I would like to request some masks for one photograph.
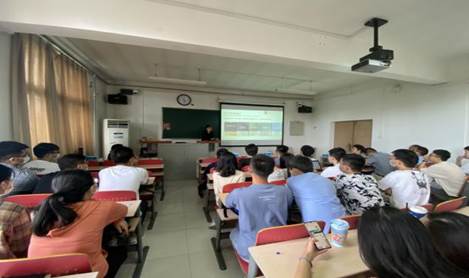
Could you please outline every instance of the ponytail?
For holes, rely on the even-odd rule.
[[[32,223],[32,229],[34,234],[38,236],[46,236],[51,229],[64,227],[74,222],[77,216],[76,212],[68,205],[83,201],[85,193],[95,184],[92,177],[88,172],[81,170],[67,170],[57,174],[52,181],[53,194],[43,201]]]

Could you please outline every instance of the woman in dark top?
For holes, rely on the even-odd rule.
[[[215,139],[214,131],[212,126],[208,124],[207,124],[204,129],[202,133],[201,140],[204,141],[210,141],[214,139]]]

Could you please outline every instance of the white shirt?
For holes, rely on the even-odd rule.
[[[329,167],[326,168],[322,171],[321,176],[328,178],[335,178],[340,175],[341,175],[345,174],[340,170],[340,164],[336,164],[336,165]]]
[[[142,168],[123,165],[118,165],[110,167],[104,169],[99,172],[99,186],[98,191],[112,191],[125,190],[132,191],[136,192],[138,199],[140,185],[146,183],[148,179],[148,173],[146,169]]]
[[[396,170],[387,175],[379,181],[379,187],[383,190],[392,189],[391,205],[400,209],[408,207],[427,204],[429,202],[430,194],[430,182],[428,177],[424,173],[413,170]]]
[[[273,172],[269,175],[267,180],[268,180],[269,183],[274,181],[285,180],[288,178],[288,169],[283,169],[275,167]]]
[[[458,196],[460,190],[465,182],[465,173],[455,163],[445,162],[438,163],[431,166],[422,170],[428,177],[434,180],[437,184],[441,186],[446,193],[450,196],[454,197]]]
[[[219,172],[214,172],[212,176],[213,177],[213,181],[214,191],[216,199],[217,204],[221,207],[221,204],[220,195],[223,191],[223,187],[228,184],[235,183],[244,182],[246,177],[242,171],[236,170],[235,174],[227,177],[222,177]]]
[[[469,175],[469,162],[468,164],[469,160],[468,159],[464,159],[462,163],[462,164],[461,168],[466,175]]]
[[[32,171],[34,174],[39,175],[45,175],[56,172],[60,171],[60,169],[57,163],[47,161],[37,159],[39,160],[33,160],[25,164],[23,167],[28,169]]]

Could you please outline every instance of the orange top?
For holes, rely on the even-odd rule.
[[[81,202],[71,205],[78,216],[72,224],[59,228],[50,230],[47,236],[40,237],[33,234],[30,243],[28,253],[28,257],[37,257],[54,255],[68,253],[82,253],[88,255],[91,265],[93,271],[99,272],[99,277],[104,277],[108,269],[108,265],[105,256],[105,251],[101,249],[103,231],[106,226],[120,219],[125,218],[127,211],[127,207],[123,205],[110,201],[96,201],[91,200]]]

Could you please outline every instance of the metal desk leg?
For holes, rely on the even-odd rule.
[[[249,258],[249,265],[247,278],[255,278],[257,276],[258,270],[259,270],[257,265],[254,259],[253,259],[251,255]]]

